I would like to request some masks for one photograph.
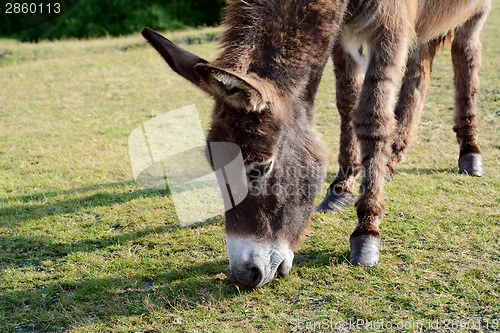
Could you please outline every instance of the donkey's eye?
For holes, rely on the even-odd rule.
[[[268,161],[270,162],[258,163],[254,163],[250,165],[247,169],[247,173],[248,177],[250,180],[254,180],[262,178],[266,176],[270,171],[272,167],[273,161]]]
[[[251,169],[248,173],[249,178],[254,179],[259,178],[261,176],[259,171],[255,169]]]
[[[246,171],[248,180],[248,188],[250,193],[256,195],[262,195],[265,191],[264,187],[263,187],[265,183],[265,179],[271,171],[273,163],[271,159],[267,161],[262,163],[253,163],[247,167]]]
[[[225,91],[226,95],[231,96],[236,95],[238,93],[243,92],[243,90],[237,87],[233,87]]]

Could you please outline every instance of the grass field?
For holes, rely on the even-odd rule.
[[[227,266],[223,219],[220,215],[200,225],[180,229],[171,197],[166,191],[141,189],[134,184],[128,153],[127,137],[136,127],[159,114],[195,103],[207,129],[212,100],[172,72],[138,35],[124,38],[27,44],[0,39],[0,332],[216,332],[220,331],[277,332],[311,328],[314,324],[319,331],[376,332],[376,327],[341,327],[339,323],[378,323],[402,332],[433,332],[462,327],[459,331],[500,332],[500,79],[500,4],[498,0],[482,34],[484,49],[479,108],[480,144],[484,152],[484,178],[471,178],[457,173],[458,148],[452,129],[453,91],[449,47],[436,58],[430,90],[418,136],[393,180],[387,184],[381,261],[376,268],[352,267],[348,264],[349,236],[357,221],[353,207],[340,214],[314,215],[311,233],[296,254],[291,274],[257,290],[247,290],[231,282],[224,274]],[[316,104],[318,128],[328,146],[329,168],[324,190],[335,175],[340,121],[334,103],[334,81],[330,62],[325,73]],[[218,46],[214,42],[182,46],[206,59],[214,59]],[[167,34],[172,40],[183,41],[186,37],[220,33],[218,28]]]

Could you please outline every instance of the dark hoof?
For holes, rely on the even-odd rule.
[[[359,236],[355,237],[350,237],[350,247],[351,251],[350,256],[350,265],[360,265],[367,266],[371,267],[376,265],[379,260],[380,242],[380,238],[369,236]]]
[[[338,194],[333,192],[329,189],[325,197],[316,209],[316,211],[321,212],[339,212],[344,210],[355,202],[355,198],[353,194],[349,192],[342,192]]]
[[[482,160],[482,155],[474,153],[470,153],[462,156],[459,160],[459,169],[461,174],[467,174],[473,176],[480,177],[483,175]]]

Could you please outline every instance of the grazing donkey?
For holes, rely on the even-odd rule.
[[[465,156],[469,153],[480,153],[476,144],[471,152],[475,134],[473,105],[476,94],[479,47],[478,34],[490,5],[489,0],[404,0],[229,0],[226,8],[225,31],[222,37],[222,53],[210,63],[180,48],[147,27],[141,33],[176,72],[213,96],[215,101],[207,142],[225,141],[240,145],[246,167],[250,193],[240,204],[226,212],[226,237],[229,260],[228,275],[234,280],[250,287],[259,287],[269,282],[277,275],[287,276],[292,265],[293,253],[307,229],[314,206],[314,199],[320,189],[325,173],[325,155],[313,123],[313,104],[324,67],[330,55],[334,56],[337,79],[337,94],[344,132],[342,147],[346,161],[341,167],[351,167],[353,176],[345,179],[347,183],[352,180],[361,164],[366,171],[362,183],[364,190],[357,203],[358,223],[351,237],[351,263],[372,266],[378,261],[380,241],[379,226],[384,208],[382,191],[385,170],[391,158],[391,146],[396,125],[393,108],[395,93],[406,59],[411,50],[409,64],[417,69],[407,71],[407,87],[400,103],[406,111],[401,123],[413,123],[416,116],[410,109],[417,109],[428,78],[426,65],[430,61],[425,47],[411,48],[416,43],[425,44],[458,27],[455,39],[457,81],[464,81],[457,94],[467,105],[457,108],[457,130]],[[358,47],[367,44],[367,55],[361,56]],[[354,140],[354,136],[359,142],[359,152]]]

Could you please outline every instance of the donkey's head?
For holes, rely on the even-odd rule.
[[[322,146],[307,114],[311,105],[299,96],[280,92],[275,84],[251,72],[239,73],[232,70],[218,67],[178,47],[152,30],[145,28],[141,33],[167,62],[173,70],[213,96],[215,100],[211,126],[207,138],[207,142],[230,142],[240,146],[246,169],[249,194],[242,202],[226,212],[226,236],[229,261],[228,274],[230,278],[247,286],[258,287],[270,282],[276,275],[287,276],[292,265],[293,251],[300,242],[307,229],[310,216],[314,209],[314,199],[320,188],[324,176],[325,166]]]

